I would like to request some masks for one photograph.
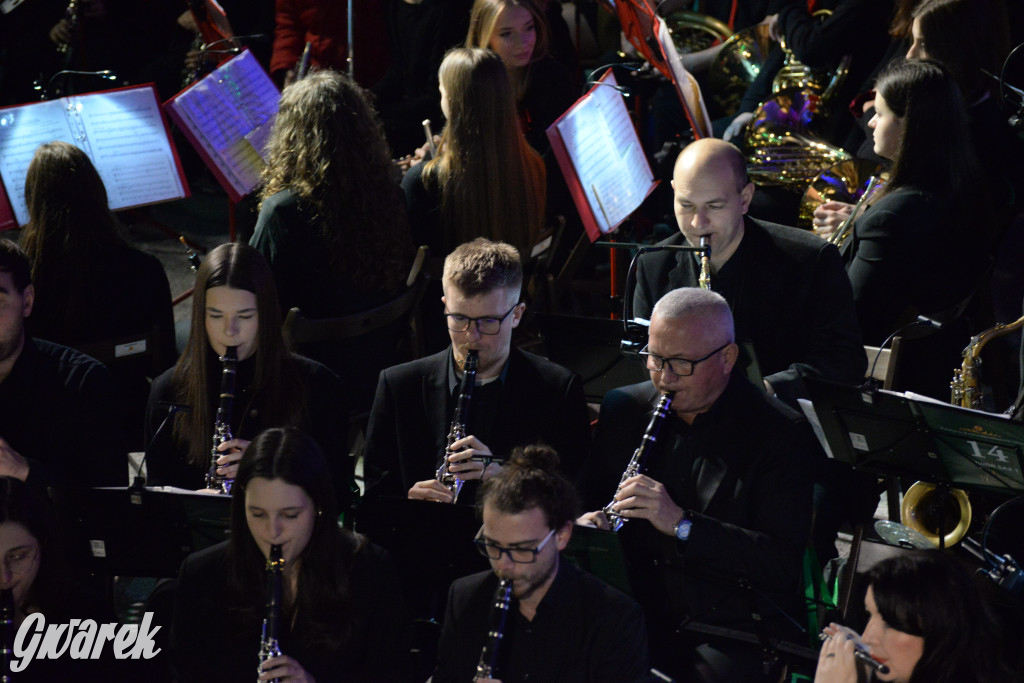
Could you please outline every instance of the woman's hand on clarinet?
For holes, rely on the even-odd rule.
[[[242,457],[250,442],[248,440],[235,438],[224,442],[218,447],[218,451],[224,454],[217,459],[217,475],[229,479],[237,478],[238,464]]]
[[[829,201],[814,210],[812,222],[814,233],[822,237],[828,237],[853,213],[854,205],[836,201]]]
[[[854,655],[854,641],[848,638],[834,636],[835,630],[832,626],[824,630],[831,635],[824,642],[820,653],[814,683],[858,683],[858,668],[856,659]]]
[[[314,677],[306,671],[298,661],[288,656],[283,655],[269,659],[262,663],[258,680],[263,681],[279,680],[291,683],[315,683]]]

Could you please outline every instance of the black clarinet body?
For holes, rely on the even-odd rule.
[[[493,600],[490,613],[489,626],[475,674],[477,678],[497,678],[497,668],[508,615],[511,602],[512,580],[505,578],[500,581]]]
[[[206,487],[217,490],[223,494],[230,494],[233,481],[217,474],[217,459],[223,454],[217,450],[220,445],[232,439],[231,424],[235,394],[235,380],[237,365],[237,347],[228,346],[225,351],[225,355],[220,357],[222,368],[221,384],[219,396],[219,402],[213,431],[210,467],[206,475]]]
[[[675,392],[665,392],[660,398],[654,410],[653,414],[642,438],[640,446],[636,449],[626,469],[623,473],[616,489],[616,495],[628,479],[643,472],[649,455],[657,441],[662,426],[668,414]],[[602,509],[613,532],[618,532],[628,519],[624,517],[613,509],[615,502],[614,498]]]
[[[282,547],[278,545],[271,545],[270,556],[266,564],[266,591],[265,613],[261,634],[261,643],[259,653],[259,664],[257,675],[262,674],[262,664],[268,660],[282,655],[279,644],[279,630],[283,571],[284,561],[282,557]],[[278,683],[279,679],[275,678],[270,683]]]
[[[467,435],[466,427],[473,389],[475,385],[478,362],[478,350],[472,349],[467,352],[462,374],[457,402],[447,438],[447,443],[444,458],[436,473],[436,479],[449,489],[453,496],[451,503],[456,502],[464,482],[458,475],[449,471],[448,457],[453,454],[452,445]]]

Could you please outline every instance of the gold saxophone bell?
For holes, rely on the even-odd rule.
[[[901,507],[901,523],[919,533],[936,546],[940,545],[940,528],[945,532],[941,545],[946,548],[955,545],[967,534],[972,518],[972,509],[966,492],[960,489],[949,488],[947,494],[943,494],[935,484],[919,481],[912,485],[904,495]]]

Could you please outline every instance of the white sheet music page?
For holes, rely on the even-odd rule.
[[[182,198],[186,193],[154,90],[151,86],[140,86],[0,109],[0,175],[19,225],[23,225],[29,221],[24,191],[26,170],[38,147],[50,141],[63,141],[81,148],[92,161],[106,187],[110,208],[115,210]]]
[[[641,204],[654,185],[653,175],[621,93],[609,85],[595,85],[593,89],[555,124],[563,140],[600,231],[605,234],[618,226]],[[617,85],[610,70],[599,82],[606,84]]]
[[[272,81],[249,51],[245,50],[175,97],[168,105],[179,116],[211,163],[215,164],[237,195],[244,196],[255,189],[265,164],[262,155],[277,112],[280,94]]]

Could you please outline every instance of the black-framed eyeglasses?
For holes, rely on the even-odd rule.
[[[513,563],[532,563],[536,561],[537,554],[542,550],[552,537],[556,530],[552,529],[539,544],[536,548],[513,548],[500,546],[482,538],[482,528],[473,541],[480,553],[491,560],[500,560],[502,554],[507,554]]]
[[[731,344],[733,342],[727,342],[709,353],[700,358],[692,360],[683,358],[665,358],[649,352],[646,345],[638,354],[645,358],[647,368],[657,372],[662,372],[666,364],[667,364],[674,375],[686,377],[692,375],[696,365],[710,358]]]
[[[447,323],[448,329],[455,332],[465,332],[469,330],[471,324],[475,322],[480,333],[484,335],[493,335],[498,333],[503,322],[515,309],[520,304],[517,303],[499,318],[493,317],[484,317],[474,318],[457,314],[446,313]]]

